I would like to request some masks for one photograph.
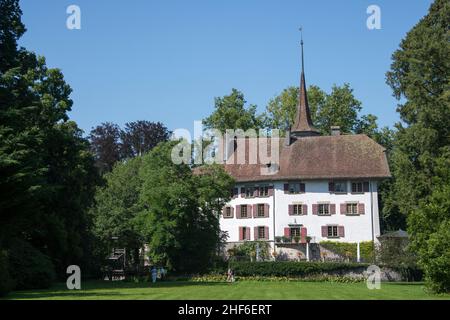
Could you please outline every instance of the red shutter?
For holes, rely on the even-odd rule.
[[[269,217],[269,210],[270,208],[269,204],[264,204],[264,215],[266,218]]]
[[[258,228],[259,227],[254,227],[254,240],[258,240],[259,239]]]
[[[268,240],[269,238],[269,227],[265,226],[264,229],[265,227],[264,235],[265,233],[265,239]]]
[[[303,206],[302,204],[302,213],[303,215],[307,215],[308,214],[307,210],[308,212],[308,207],[305,203]]]
[[[301,243],[306,243],[307,232],[307,228],[306,227],[302,227],[300,231],[301,231]]]
[[[365,181],[364,183],[363,181],[363,191],[365,192],[369,192],[369,182]]]
[[[289,184],[284,184],[284,191],[285,195],[287,193],[289,193]]]
[[[245,187],[241,187],[241,197],[244,198],[245,196],[246,191]]]
[[[239,241],[245,240],[243,238],[243,228],[245,227],[239,227]]]
[[[358,203],[358,214],[365,214],[365,207],[364,203]]]
[[[341,237],[345,237],[345,235],[344,226],[338,226],[338,236]]]
[[[251,240],[250,235],[250,228],[248,227],[246,227],[246,240]]]
[[[253,217],[254,218],[258,217],[258,215],[257,204],[254,204],[250,207],[252,207]]]
[[[329,192],[334,192],[335,190],[335,186],[334,182],[329,182]]]
[[[239,219],[241,218],[241,205],[237,205],[236,208],[236,218]]]
[[[313,215],[317,215],[318,213],[318,204],[312,204],[312,213]]]
[[[288,205],[288,213],[289,215],[293,215],[293,205]]]
[[[330,204],[330,214],[336,214],[336,205],[334,204]]]
[[[341,215],[345,215],[346,213],[346,205],[345,203],[341,203],[340,206],[340,213]]]
[[[328,227],[326,226],[322,226],[321,229],[322,237],[327,237],[328,235]]]
[[[273,196],[273,192],[274,190],[273,186],[269,186],[268,189],[268,194],[269,196]]]
[[[289,227],[285,227],[284,230],[284,236],[288,238],[290,238],[290,229]]]
[[[304,193],[305,191],[305,184],[304,183],[300,183],[300,192]]]

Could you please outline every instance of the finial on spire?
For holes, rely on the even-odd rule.
[[[302,74],[304,71],[304,60],[303,45],[303,34],[302,27],[300,27],[299,30],[301,34],[301,51],[302,67]]]

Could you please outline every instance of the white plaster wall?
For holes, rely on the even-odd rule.
[[[308,236],[312,237],[313,242],[328,240],[346,242],[369,241],[373,239],[372,232],[372,226],[371,207],[373,212],[374,238],[380,234],[377,194],[377,181],[371,181],[372,199],[371,203],[371,192],[356,194],[349,193],[343,194],[328,193],[328,180],[314,180],[309,181],[302,181],[305,185],[305,193],[299,194],[284,194],[283,188],[285,181],[271,183],[274,187],[274,197],[241,198],[239,189],[243,186],[254,186],[259,184],[238,184],[239,192],[238,198],[232,199],[228,204],[234,207],[234,218],[230,219],[220,218],[221,229],[229,233],[229,242],[239,242],[239,226],[250,227],[251,240],[254,240],[254,226],[269,226],[269,240],[273,241],[275,236],[283,236],[285,227],[292,223],[303,224],[307,229]],[[236,218],[237,213],[236,206],[244,204],[252,205],[258,203],[266,203],[270,205],[269,218],[258,218],[240,219]],[[340,204],[348,201],[353,201],[365,204],[365,214],[356,216],[340,215]],[[330,239],[321,237],[321,225],[334,224],[345,226],[345,237]],[[329,216],[312,215],[312,203],[323,202],[336,203],[336,214]],[[307,204],[309,213],[305,216],[288,216],[288,205],[295,202]],[[351,182],[347,181],[347,190],[351,190]],[[268,183],[260,183],[263,185]]]

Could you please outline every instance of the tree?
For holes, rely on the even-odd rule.
[[[17,0],[1,0],[0,39],[1,56],[0,77],[0,247],[8,249],[15,238],[25,241],[41,252],[49,256],[59,274],[64,273],[68,262],[81,264],[90,224],[86,209],[91,205],[93,193],[93,185],[97,182],[93,159],[86,140],[81,137],[81,132],[74,122],[69,122],[67,112],[71,110],[73,102],[70,98],[71,89],[59,69],[47,69],[44,58],[17,46],[17,41],[26,29],[21,22],[21,11]]]
[[[397,108],[403,123],[398,123],[391,159],[391,169],[394,179],[393,192],[389,193],[387,201],[408,219],[408,228],[414,248],[419,252],[419,262],[424,268],[428,284],[437,291],[448,290],[448,276],[438,270],[432,271],[433,266],[441,267],[446,255],[439,256],[439,252],[450,251],[448,236],[442,228],[448,224],[448,210],[444,201],[441,195],[446,194],[450,179],[448,168],[450,161],[450,127],[448,122],[450,118],[449,85],[450,63],[449,23],[450,19],[450,3],[444,0],[436,0],[431,6],[427,15],[418,22],[408,33],[392,56],[391,70],[387,74],[387,82],[391,87],[396,98],[401,102]],[[440,205],[446,214],[439,214],[436,208]],[[443,246],[439,250],[435,247],[436,242]]]
[[[333,85],[331,93],[328,94],[318,87],[313,85],[308,88],[308,100],[312,119],[314,124],[324,136],[331,134],[330,127],[334,125],[340,126],[341,132],[346,133],[363,133],[368,135],[373,138],[379,134],[377,123],[376,124],[377,117],[371,114],[365,115],[359,118],[358,114],[362,109],[360,101],[355,98],[349,84],[346,83],[342,86]],[[282,91],[279,95],[270,100],[266,108],[265,123],[270,127],[285,130],[287,122],[291,126],[293,125],[298,105],[298,87],[288,87]]]
[[[125,158],[140,156],[149,151],[159,143],[168,140],[171,132],[160,122],[153,122],[141,120],[141,121],[130,122],[125,124],[125,129],[121,132],[122,146],[122,157]]]
[[[246,101],[243,93],[233,88],[230,95],[215,98],[215,109],[213,113],[202,121],[206,129],[216,129],[223,133],[228,129],[241,129],[245,131],[249,129],[259,129],[263,127],[263,117],[256,114],[256,105],[251,105],[245,108]]]
[[[220,243],[219,213],[230,197],[230,190],[233,184],[232,178],[219,166],[215,165],[202,168],[202,174],[194,175],[189,166],[184,164],[176,165],[171,161],[171,151],[176,142],[167,142],[159,145],[143,157],[143,166],[141,171],[143,184],[139,202],[148,206],[141,216],[143,229],[149,248],[149,255],[152,262],[163,265],[178,272],[197,272],[205,269],[210,265]]]
[[[91,149],[96,159],[96,165],[101,173],[105,173],[111,171],[115,163],[121,159],[121,153],[122,147],[120,139],[122,133],[120,127],[116,124],[106,122],[92,129],[89,136]]]
[[[130,258],[132,258],[134,263],[139,263],[139,250],[144,244],[144,240],[138,225],[138,216],[142,209],[138,202],[142,181],[139,173],[142,162],[142,157],[137,157],[116,164],[111,172],[104,174],[105,186],[98,188],[95,197],[95,205],[92,209],[91,213],[94,218],[95,234],[101,243],[103,248],[107,248],[111,241],[112,237],[118,237],[117,245],[126,248],[126,252],[131,253]],[[108,252],[102,252],[106,256]]]

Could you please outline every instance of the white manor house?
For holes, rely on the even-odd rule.
[[[295,240],[302,244],[307,242],[316,243],[326,240],[345,242],[377,241],[380,231],[378,200],[378,185],[381,180],[390,177],[390,173],[384,148],[367,136],[362,134],[341,135],[339,127],[331,127],[331,136],[322,136],[313,125],[308,104],[304,72],[302,63],[299,100],[294,126],[286,133],[287,138],[279,138],[279,165],[275,174],[262,176],[261,171],[265,164],[249,164],[247,149],[246,162],[241,164],[224,164],[225,169],[236,181],[231,200],[223,209],[220,219],[221,230],[229,232],[228,247],[247,241],[264,240],[269,242],[273,250],[282,250],[280,240],[281,236],[284,243]]]

